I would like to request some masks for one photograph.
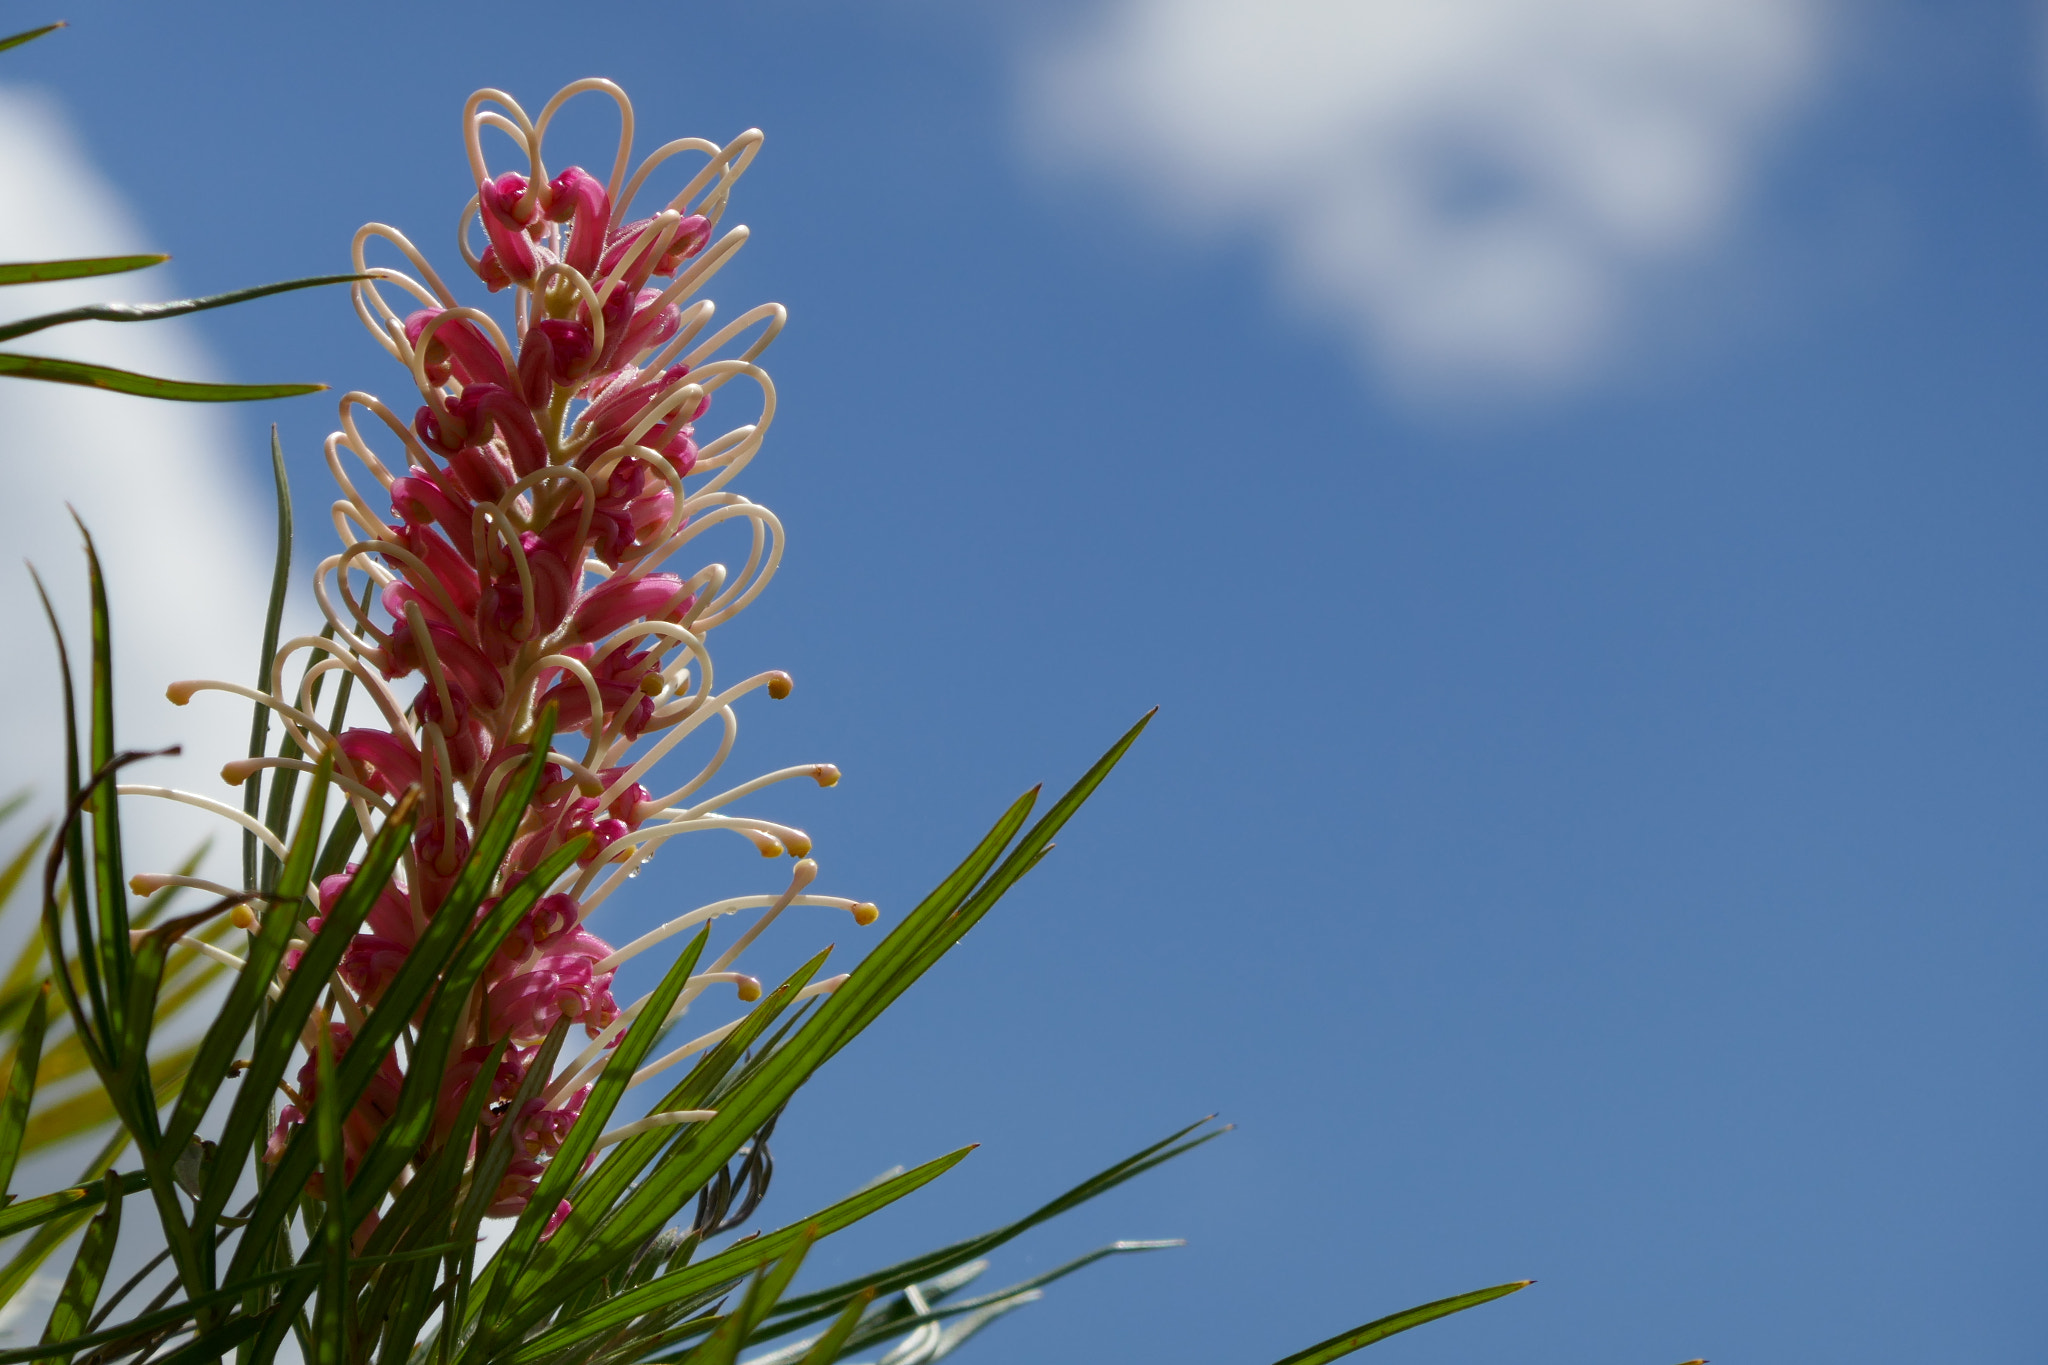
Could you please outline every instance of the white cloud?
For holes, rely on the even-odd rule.
[[[149,764],[134,780],[174,785],[238,803],[217,776],[222,762],[247,751],[247,705],[204,696],[176,709],[163,696],[168,681],[200,675],[252,681],[268,584],[275,519],[261,488],[252,488],[232,453],[256,435],[216,406],[157,402],[66,386],[0,379],[0,467],[5,479],[5,517],[0,526],[0,697],[0,795],[33,784],[42,810],[51,811],[62,775],[57,677],[48,631],[21,560],[32,559],[56,601],[83,687],[87,624],[84,560],[65,504],[73,504],[93,532],[107,574],[114,626],[117,738],[123,747],[185,746],[184,757]],[[95,172],[56,104],[34,93],[0,89],[0,183],[8,186],[8,211],[0,217],[0,261],[147,251],[154,244],[120,196]],[[9,349],[84,359],[180,378],[214,378],[217,369],[189,324],[77,324],[11,342]],[[239,839],[216,817],[154,800],[124,801],[131,870],[167,870],[203,837],[215,836],[214,872],[239,879]],[[140,274],[0,290],[9,317],[109,299],[176,297],[164,267]]]
[[[1372,361],[1399,386],[1446,396],[1544,391],[1587,381],[1625,335],[1631,300],[1654,273],[1704,254],[1731,225],[1765,139],[1815,79],[1825,0],[1110,0],[1027,60],[1024,115],[1032,150],[1136,183],[1174,217],[1205,230],[1247,227],[1273,247],[1289,295],[1354,330]]]

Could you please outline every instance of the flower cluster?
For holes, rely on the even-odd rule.
[[[790,679],[772,670],[719,689],[705,637],[752,602],[776,570],[783,541],[774,516],[726,487],[758,450],[774,415],[774,387],[755,360],[784,325],[780,305],[764,305],[711,332],[714,305],[695,295],[747,238],[742,226],[714,238],[733,186],[761,146],[752,130],[724,146],[689,138],[660,146],[631,174],[632,106],[610,81],[575,82],[532,118],[500,91],[479,91],[463,113],[476,194],[463,215],[462,254],[487,291],[510,294],[510,323],[459,301],[403,233],[372,223],[355,237],[356,312],[411,375],[421,401],[408,419],[367,393],[348,393],[325,456],[343,495],[332,514],[343,548],[320,564],[313,585],[328,628],[279,647],[267,692],[212,681],[176,685],[174,701],[206,688],[249,696],[269,707],[307,757],[256,758],[227,765],[231,783],[327,755],[363,829],[374,829],[410,791],[421,814],[400,876],[377,900],[334,975],[329,1039],[340,1056],[434,918],[479,831],[532,753],[536,717],[552,705],[557,719],[541,782],[494,890],[502,892],[573,838],[586,839],[576,867],[537,903],[494,956],[478,989],[473,1032],[447,1078],[440,1138],[474,1085],[489,1085],[486,1127],[515,1124],[515,1160],[492,1198],[492,1213],[518,1212],[579,1112],[591,1079],[639,1006],[614,1001],[615,969],[628,957],[698,923],[743,909],[762,915],[685,988],[674,1014],[719,981],[754,999],[760,985],[736,969],[737,956],[789,905],[834,906],[869,924],[873,905],[807,892],[817,870],[801,830],[729,809],[766,785],[799,776],[836,783],[830,764],[789,768],[704,796],[734,744],[737,701],[755,691],[787,696]],[[704,905],[619,949],[587,928],[590,915],[669,838],[697,831],[730,831],[766,855],[798,858],[786,890]],[[605,180],[573,165],[549,176],[541,145],[564,101],[584,91],[611,95],[623,121],[618,154]],[[394,1053],[343,1125],[350,1170],[388,1120],[404,1071]],[[589,1045],[515,1114],[510,1108],[547,1034],[564,1018],[582,1026]],[[729,523],[748,533],[747,560],[737,574],[715,562],[682,573],[665,567],[707,531]],[[702,442],[696,427],[719,390],[736,379],[754,386],[761,404],[753,420]],[[338,672],[376,707],[375,723],[347,726],[315,714],[320,680]],[[702,160],[681,190],[650,215],[630,216],[648,177],[677,157]],[[688,781],[664,793],[650,785],[655,764],[700,731],[711,751]],[[273,1158],[306,1113],[317,1083],[310,1060],[270,1141]],[[493,174],[482,146],[489,131],[510,136],[520,168]],[[642,1068],[640,1080],[717,1041],[728,1024]],[[328,914],[355,874],[353,865],[319,885],[319,915]],[[404,452],[397,469],[366,438],[365,414]],[[281,853],[275,834],[218,802],[172,793],[240,820]],[[366,253],[378,243],[403,255],[407,270],[372,264]],[[629,1128],[705,1117],[691,1111],[650,1116]],[[289,658],[306,658],[295,689],[284,682]],[[508,1045],[491,1077],[478,1074],[499,1042]]]

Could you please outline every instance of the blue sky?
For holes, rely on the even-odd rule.
[[[742,769],[826,758],[848,773],[838,790],[783,797],[833,881],[896,910],[912,904],[1020,788],[1068,780],[1151,705],[1154,727],[1025,888],[805,1095],[778,1140],[777,1211],[791,1217],[892,1165],[983,1142],[949,1183],[823,1257],[835,1270],[982,1229],[1183,1122],[1219,1110],[1238,1132],[1002,1254],[994,1273],[1014,1279],[1113,1237],[1188,1237],[1188,1249],[1100,1266],[973,1344],[978,1359],[1265,1361],[1382,1311],[1525,1275],[1533,1291],[1376,1348],[1384,1362],[2013,1361],[2039,1353],[2043,995],[2048,435],[2048,44],[2035,6],[1465,0],[1441,33],[1415,4],[1279,6],[1249,44],[1230,7],[1109,0],[1044,9],[848,3],[607,7],[600,21],[540,7],[78,5],[70,31],[7,58],[7,77],[51,93],[189,292],[344,268],[354,227],[381,219],[444,260],[465,187],[458,110],[481,83],[536,104],[575,76],[610,74],[634,93],[646,137],[768,131],[732,213],[757,235],[712,291],[729,310],[780,299],[793,323],[769,356],[784,407],[744,491],[778,511],[792,545],[777,583],[722,644],[734,668],[787,667],[796,696],[748,714]],[[316,379],[401,397],[406,384],[332,291],[257,304],[190,332],[234,379]],[[264,422],[280,423],[308,522],[327,499],[318,451],[333,405],[317,397],[234,415],[232,460],[260,507]],[[639,880],[622,925],[709,900],[749,867],[676,858]],[[264,545],[262,521],[207,533]]]

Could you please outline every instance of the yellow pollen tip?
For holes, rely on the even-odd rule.
[[[183,706],[188,703],[201,685],[195,681],[182,681],[170,684],[166,690],[166,696],[174,705]]]
[[[750,977],[746,977],[737,984],[737,994],[739,999],[744,1002],[749,1002],[759,999],[762,993],[761,983],[757,979]]]
[[[857,903],[850,910],[857,925],[864,927],[874,923],[879,917],[880,912],[878,906],[872,903]]]
[[[229,785],[241,785],[261,770],[262,765],[260,761],[246,758],[231,761],[223,766],[221,773],[222,781]]]
[[[639,684],[639,690],[643,693],[651,696],[659,693],[664,685],[662,677],[657,673],[652,672],[643,676]]]
[[[798,832],[786,841],[787,850],[790,856],[800,858],[808,856],[812,849],[812,843],[807,835]]]
[[[257,926],[257,919],[253,911],[246,905],[237,905],[230,911],[229,918],[230,922],[234,927],[249,931]]]
[[[814,770],[813,775],[819,786],[828,788],[836,785],[841,777],[841,772],[835,765],[823,764],[817,766]]]
[[[594,776],[577,779],[577,789],[582,796],[589,798],[595,798],[601,795],[604,790],[603,782]]]
[[[770,674],[767,688],[770,698],[778,700],[783,699],[790,695],[793,687],[793,681],[788,674],[778,671]]]
[[[765,858],[774,858],[782,855],[785,851],[783,844],[773,837],[761,832],[752,830],[741,830],[742,835],[750,840]]]
[[[159,874],[138,874],[130,878],[129,883],[132,892],[138,895],[151,895],[163,888],[167,880]]]

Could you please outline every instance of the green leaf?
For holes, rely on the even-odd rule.
[[[107,1097],[115,1103],[120,1119],[136,1141],[162,1229],[183,1284],[194,1289],[210,1281],[210,1237],[195,1236],[193,1224],[187,1221],[175,1165],[183,1150],[167,1150],[160,1141],[159,1104],[147,1051],[163,969],[172,942],[185,932],[229,907],[225,900],[201,912],[168,921],[148,931],[125,970],[133,973],[111,1075],[103,1075]],[[127,931],[123,914],[121,932],[125,941]]]
[[[853,1224],[932,1181],[963,1159],[973,1148],[969,1146],[943,1156],[825,1208],[799,1223],[738,1244],[705,1260],[661,1276],[650,1283],[615,1296],[527,1344],[510,1358],[514,1362],[537,1360],[591,1336],[628,1324],[635,1318],[737,1281],[762,1262],[786,1255],[803,1240],[821,1238]]]
[[[737,1316],[744,1329],[735,1335],[735,1351],[772,1311],[794,1278],[819,1234],[817,1227],[807,1226],[792,1250],[771,1267],[766,1267],[757,1278],[755,1292],[750,1293]]]
[[[121,1177],[110,1170],[103,1180],[107,1190],[103,1210],[90,1221],[40,1341],[44,1344],[65,1340],[83,1331],[97,1303],[119,1235],[122,1206]]]
[[[215,1329],[197,1336],[193,1341],[166,1355],[152,1359],[151,1365],[213,1365],[229,1351],[238,1347],[264,1330],[277,1310],[271,1309],[251,1315],[231,1317]]]
[[[370,1256],[420,1240],[436,1240],[450,1225],[450,1216],[470,1154],[481,1137],[479,1121],[492,1087],[481,1084],[470,1086],[442,1148],[420,1174],[396,1197],[364,1249]],[[439,1299],[439,1281],[430,1266],[412,1266],[404,1271],[383,1274],[359,1309],[360,1322],[384,1324],[385,1341],[412,1345]],[[454,1282],[454,1293],[462,1292],[467,1267],[473,1262],[475,1246],[451,1235],[448,1239],[453,1248],[444,1279]],[[492,1046],[476,1075],[494,1076],[511,1040],[501,1039]]]
[[[338,1082],[346,1107],[352,1107],[373,1079],[385,1056],[431,992],[444,1000],[455,990],[451,961],[460,955],[480,972],[498,943],[480,953],[481,928],[471,933],[476,914],[500,871],[542,776],[548,739],[541,737],[505,796],[481,829],[433,917],[382,994],[338,1067]],[[504,921],[500,937],[518,922],[494,907],[490,921]],[[444,1008],[460,1009],[465,1002],[453,1002]],[[424,1030],[418,1048],[426,1047]]]
[[[381,1199],[427,1139],[438,1104],[441,1080],[469,1006],[472,991],[502,940],[561,874],[573,866],[589,840],[580,835],[547,858],[501,898],[467,942],[430,1003],[394,1113],[360,1161],[350,1196],[360,1189],[366,1202],[373,1192]],[[536,760],[547,752],[545,742],[535,743]],[[522,812],[529,797],[519,803]]]
[[[143,269],[168,261],[169,254],[152,254],[0,264],[0,286],[43,282],[122,273]],[[0,51],[12,44],[51,30],[47,28],[28,35],[17,35],[12,39],[0,40]]]
[[[35,1198],[12,1203],[0,1209],[0,1237],[8,1236],[37,1226],[67,1213],[96,1208],[106,1199],[106,1190],[98,1183],[70,1188]],[[140,1172],[132,1172],[119,1177],[124,1192],[131,1193],[148,1188],[148,1177]]]
[[[344,803],[339,809],[326,843],[322,849],[315,867],[312,880],[316,885],[327,877],[343,871],[361,836],[361,826],[353,805]],[[352,680],[352,675],[344,674],[340,690],[344,698]]]
[[[317,1094],[312,1106],[311,1125],[315,1132],[321,1166],[323,1196],[328,1204],[319,1229],[324,1262],[314,1320],[317,1365],[337,1365],[348,1357],[349,1324],[347,1310],[350,1241],[354,1227],[348,1215],[347,1182],[342,1126],[347,1107],[339,1102],[329,1020],[323,1017],[317,1021],[315,1054]]]
[[[515,1273],[531,1254],[548,1219],[577,1177],[630,1083],[630,1079],[664,1031],[665,1019],[701,958],[709,937],[708,924],[695,936],[673,964],[618,1043],[555,1158],[549,1163],[533,1196],[494,1261],[494,1272],[501,1266]]]
[[[111,1037],[96,953],[86,950],[92,931],[82,824],[69,817],[61,825],[44,867],[43,906],[44,941],[55,968],[52,977],[65,1000],[80,1042],[97,1068],[104,1060],[103,1041]],[[77,807],[81,788],[74,681],[66,643],[52,603],[33,565],[30,574],[46,616],[58,657],[63,713],[67,811]],[[56,862],[60,857],[65,865],[70,906],[81,949],[79,968],[86,990],[86,1002],[80,1002],[62,947],[62,911],[56,891]]]
[[[109,1007],[110,1041],[121,1036],[131,967],[131,954],[117,797],[112,780],[96,786],[90,797],[94,890],[98,914],[100,969]],[[75,512],[72,517],[84,541],[90,591],[91,679],[90,761],[95,774],[104,773],[115,760],[111,628],[105,579],[92,536]]]
[[[875,960],[899,935],[893,934],[868,958],[821,1012],[816,1028],[824,1032],[828,1017],[835,1026],[824,1051],[811,1066],[820,1065],[849,1042],[975,925],[1007,890],[1045,856],[1055,835],[1110,773],[1156,714],[1156,709],[1140,719],[1029,830],[996,868],[957,908],[940,915],[936,904],[928,913],[922,905],[912,918],[930,917],[917,933],[903,934],[903,947],[878,966]],[[908,919],[898,932],[912,927]]]
[[[1103,780],[1150,721],[1150,713],[1133,727],[1035,824],[984,883],[982,879],[1028,816],[1034,793],[1019,798],[965,862],[880,943],[789,1043],[772,1051],[738,1084],[719,1096],[717,1118],[688,1129],[676,1139],[663,1171],[643,1184],[600,1235],[574,1241],[587,1222],[580,1208],[565,1222],[555,1242],[575,1244],[575,1251],[556,1251],[554,1242],[521,1277],[490,1335],[497,1336],[522,1321],[530,1322],[559,1301],[544,1296],[544,1282],[558,1278],[573,1284],[602,1273],[661,1225],[826,1061],[870,1023],[970,929],[1004,891],[1041,856],[1053,836]]]
[[[267,911],[260,931],[250,940],[245,968],[236,975],[218,1014],[202,1039],[188,1080],[165,1128],[165,1147],[182,1151],[210,1106],[282,960],[298,916],[296,898],[306,894],[312,851],[320,836],[333,759],[328,754],[322,758],[309,789],[299,828],[291,844],[276,899]]]
[[[12,1174],[19,1156],[33,1096],[47,1023],[50,986],[46,981],[34,999],[17,1041],[5,1099],[0,1105],[0,1199],[10,1195]]]
[[[252,401],[299,396],[325,390],[328,385],[299,383],[250,385],[181,381],[149,376],[91,363],[0,352],[0,375],[77,385],[133,395],[179,401],[227,402]]]
[[[753,1329],[766,1317],[789,1284],[818,1234],[814,1227],[805,1229],[790,1252],[775,1264],[764,1263],[753,1279],[739,1307],[725,1318],[691,1357],[692,1365],[735,1365],[739,1351]]]
[[[510,1162],[514,1135],[519,1125],[510,1121],[501,1122],[491,1141],[484,1147],[469,1179],[470,1188],[458,1214],[451,1240],[474,1245],[480,1223]],[[567,1017],[558,1020],[548,1033],[506,1111],[509,1116],[524,1113],[527,1104],[538,1097],[553,1078],[555,1065],[571,1022]],[[529,1201],[529,1210],[538,1204],[538,1198]]]
[[[255,687],[259,694],[271,692],[273,667],[289,578],[294,534],[292,501],[276,424],[271,425],[271,450],[277,513],[277,543]],[[270,707],[255,701],[248,758],[263,758],[267,752]],[[244,889],[260,890],[258,871],[258,840],[253,830],[243,829]],[[244,784],[244,812],[252,818],[257,816],[261,801],[262,773],[252,773]]]
[[[65,22],[60,21],[0,38],[0,51],[16,47],[68,26]]]
[[[884,1312],[875,1314],[859,1324],[859,1330],[844,1349],[857,1349],[901,1335],[922,1323],[940,1321],[992,1310],[1005,1310],[1037,1297],[1037,1290],[1108,1257],[1185,1246],[1184,1241],[1178,1240],[1121,1241],[1099,1248],[1042,1273],[996,1291],[935,1307],[918,1314],[904,1298],[895,1298]],[[936,1302],[946,1290],[933,1288],[948,1283],[944,1275],[936,1281],[918,1284],[929,1301]],[[770,1327],[755,1334],[752,1343],[785,1334],[789,1328]],[[854,1296],[850,1303],[866,1303],[874,1293],[872,1287]]]
[[[411,1052],[412,1060],[392,1116],[359,1161],[350,1196],[373,1208],[427,1140],[438,1105],[441,1079],[471,1007],[471,994],[505,937],[584,851],[587,835],[569,841],[501,894],[479,924],[475,915],[499,874],[544,773],[556,713],[552,703],[543,708],[531,734],[531,752],[485,821],[426,932],[421,935],[363,1027],[340,1070],[339,1085],[352,1102],[366,1088],[385,1050],[414,1018],[415,1002],[433,988]],[[437,937],[444,920],[466,934],[450,962]],[[281,1174],[291,1167],[294,1153],[289,1146],[278,1168]]]
[[[579,1245],[594,1220],[607,1215],[620,1189],[669,1137],[665,1134],[644,1134],[615,1148],[578,1194],[577,1207],[536,1265],[526,1268],[489,1328],[502,1333],[520,1319],[531,1321],[554,1305],[539,1298],[546,1283],[583,1283],[644,1239],[648,1230],[636,1225],[609,1226],[607,1239],[587,1249]],[[905,941],[929,936],[931,919],[949,912],[993,865],[1027,818],[1035,793],[1017,799],[965,861],[879,945],[833,999],[873,978],[876,961],[903,954]],[[782,1083],[745,1106],[742,1114],[728,1118],[729,1105],[741,1096],[736,1091],[721,1098],[720,1118],[687,1131],[677,1142],[689,1141],[698,1158],[691,1170],[669,1172],[664,1184],[671,1192],[681,1186],[685,1201],[765,1120],[809,1074],[809,1069],[773,1078]],[[766,1013],[790,994],[781,988],[758,1005],[743,1027],[707,1056],[657,1107],[690,1109],[751,1044],[766,1021]],[[643,1185],[637,1221],[657,1226],[675,1211]],[[775,1049],[749,1075],[759,1078],[763,1066],[788,1061],[792,1048]],[[822,1027],[814,1015],[810,1035]]]
[[[834,1321],[831,1327],[816,1340],[802,1358],[801,1365],[831,1365],[837,1361],[873,1296],[871,1290],[855,1297]]]
[[[35,1225],[35,1230],[0,1270],[0,1303],[11,1301],[46,1259],[78,1230],[104,1198],[104,1189],[98,1189],[89,1199],[44,1217],[29,1220],[21,1226]],[[82,1187],[100,1180],[131,1141],[126,1130],[117,1130],[85,1166],[77,1183]],[[140,1188],[133,1177],[123,1177],[125,1192]],[[6,1214],[21,1206],[14,1205],[0,1211],[0,1223],[4,1223]]]
[[[129,1337],[155,1332],[166,1327],[173,1327],[199,1313],[233,1303],[235,1299],[260,1286],[310,1279],[319,1268],[318,1262],[253,1277],[192,1300],[170,1306],[84,1336],[29,1347],[0,1350],[0,1365],[22,1365],[41,1357],[56,1356],[65,1357]],[[452,1248],[443,1245],[380,1258],[360,1258],[355,1264],[364,1266],[430,1258],[444,1254]],[[234,1320],[244,1322],[262,1319],[265,1315],[259,1313]]]
[[[689,1128],[676,1138],[661,1168],[613,1213],[609,1189],[590,1210],[581,1198],[555,1238],[517,1276],[477,1334],[484,1347],[532,1325],[561,1304],[564,1288],[583,1285],[607,1273],[674,1213],[820,1066],[870,1023],[983,916],[998,897],[1042,856],[1052,837],[1112,769],[1150,720],[1150,713],[1127,732],[1003,859],[1003,852],[1027,818],[1036,792],[1019,797],[970,856],[871,953],[790,1042],[772,1050],[719,1096],[717,1118]],[[585,1190],[601,1187],[623,1161],[646,1158],[637,1138],[623,1145],[591,1177]],[[608,1218],[602,1232],[591,1231],[594,1220]],[[697,1107],[663,1101],[660,1107]]]
[[[1524,1280],[1496,1286],[1436,1301],[1376,1320],[1287,1357],[1275,1365],[1322,1365],[1395,1334],[1466,1309],[1506,1296],[1528,1286],[1532,1281]]]
[[[159,320],[217,308],[285,292],[337,283],[347,283],[371,278],[363,275],[348,274],[309,277],[237,290],[210,296],[153,304],[101,304],[84,306],[28,318],[0,326],[0,341],[10,340],[52,327],[82,321],[135,322]]]
[[[166,922],[146,932],[131,958],[131,988],[123,1012],[124,1023],[114,1055],[115,1068],[106,1085],[111,1099],[132,1093],[141,1110],[147,1110],[151,1119],[137,1136],[146,1153],[157,1146],[159,1135],[154,1122],[155,1107],[150,1101],[153,1089],[148,1051],[165,963],[175,940],[231,907],[232,901],[222,901],[204,910]]]
[[[696,1135],[719,1122],[716,1118],[673,1134],[667,1130],[648,1131],[620,1143],[572,1195],[572,1211],[552,1239],[519,1272],[510,1295],[489,1327],[501,1335],[516,1323],[519,1331],[562,1303],[564,1288],[594,1284],[636,1249],[687,1202],[766,1119],[753,1123],[730,1138],[705,1145]],[[653,1106],[656,1111],[704,1108],[718,1095],[719,1114],[743,1085],[725,1080],[823,963],[826,953],[820,952],[771,993],[673,1089]],[[635,1187],[631,1183],[665,1145],[668,1149],[655,1173]],[[748,1077],[776,1050],[771,1044],[741,1076]]]
[[[270,1102],[319,994],[375,900],[388,885],[414,830],[415,795],[403,796],[367,852],[356,876],[328,915],[259,1030],[241,1086],[218,1140],[222,1156],[195,1209],[195,1221],[205,1226],[222,1211],[266,1124]],[[259,1202],[248,1231],[237,1250],[238,1275],[271,1239],[284,1210],[277,1200]],[[274,1191],[286,1201],[296,1192],[274,1179],[264,1186],[266,1197]],[[295,918],[287,907],[274,907],[270,914]]]
[[[500,942],[577,855],[586,839],[565,846],[521,882],[501,898],[481,926],[474,927],[475,913],[501,867],[544,771],[553,720],[550,706],[535,732],[532,751],[478,835],[436,912],[355,1037],[338,1069],[335,1094],[346,1113],[367,1089],[383,1060],[432,990],[433,1000],[411,1051],[413,1061],[400,1092],[397,1110],[359,1161],[350,1197],[364,1208],[375,1208],[427,1135],[438,1100],[438,1090],[471,989]],[[252,1214],[252,1226],[264,1227],[283,1217],[313,1168],[316,1154],[303,1124],[287,1144]],[[246,1238],[238,1248],[230,1275],[247,1274],[258,1244]],[[330,961],[318,969],[321,981],[334,966]],[[303,961],[292,983],[307,975]],[[329,935],[325,922],[315,942]]]
[[[762,1335],[779,1336],[834,1314],[849,1300],[868,1291],[891,1293],[980,1258],[1027,1231],[1221,1135],[1229,1129],[1219,1129],[1189,1138],[1209,1120],[1204,1119],[1106,1168],[1019,1219],[982,1234],[785,1302]]]

